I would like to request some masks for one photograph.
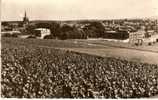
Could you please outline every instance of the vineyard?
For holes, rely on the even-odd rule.
[[[132,62],[130,61],[107,57],[102,57],[96,56],[64,50],[60,50],[51,48],[44,48],[36,46],[26,45],[19,45],[14,44],[10,45],[2,45],[2,70],[1,74],[2,78],[1,83],[1,97],[30,98],[137,98],[150,97],[158,94],[158,65],[143,63]]]

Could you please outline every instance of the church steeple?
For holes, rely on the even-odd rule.
[[[29,23],[29,17],[28,19],[27,15],[26,11],[25,11],[23,19],[23,26],[26,27]]]
[[[25,13],[24,17],[27,17],[26,10]]]

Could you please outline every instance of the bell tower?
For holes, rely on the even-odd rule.
[[[23,27],[26,28],[29,24],[29,17],[28,19],[27,15],[26,11],[25,11],[23,19]]]

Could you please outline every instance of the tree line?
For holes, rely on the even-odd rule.
[[[35,31],[36,28],[45,28],[50,29],[51,32],[52,33],[44,38],[48,39],[52,39],[56,38],[61,39],[85,39],[89,37],[90,38],[96,38],[103,37],[101,36],[105,33],[105,29],[103,25],[99,22],[89,22],[89,24],[88,24],[82,28],[79,28],[75,25],[70,26],[70,25],[67,24],[61,25],[60,24],[56,22],[51,22],[53,23],[38,23],[31,25],[30,25],[26,28],[26,32],[29,34],[32,34],[37,35]]]

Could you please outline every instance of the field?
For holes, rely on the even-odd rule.
[[[112,50],[115,48],[114,45],[110,47],[108,46],[103,47],[103,44],[94,45],[94,43],[79,42],[78,40],[67,40],[63,41],[57,40],[44,40],[26,39],[6,38],[2,38],[2,74],[2,82],[1,80],[2,88],[2,97],[14,97],[23,98],[21,97],[30,98],[62,98],[98,98],[138,98],[149,97],[154,96],[158,94],[158,65],[154,64],[141,63],[141,59],[133,61],[129,61],[128,56],[126,61],[124,55],[122,59],[114,58],[118,53],[118,57],[121,56],[117,51],[116,55]],[[129,50],[129,53],[133,51],[134,53],[139,52],[137,53],[143,52],[151,54],[157,52],[150,52],[147,50],[142,51],[134,49],[122,48],[117,48],[117,50]],[[111,51],[111,54],[107,53]]]
[[[49,40],[31,39],[20,39],[16,38],[8,39],[10,38],[5,38],[3,39],[2,40],[2,46],[6,46],[7,45],[11,46],[10,44],[22,45],[26,45],[28,46],[32,45],[33,46],[37,46],[43,48],[55,48],[67,50],[83,53],[87,53],[91,55],[95,55],[105,57],[113,57],[125,60],[135,61],[138,62],[154,64],[158,64],[158,59],[157,61],[158,55],[158,43],[155,44],[151,46],[133,46],[127,43],[111,42],[100,40]]]

